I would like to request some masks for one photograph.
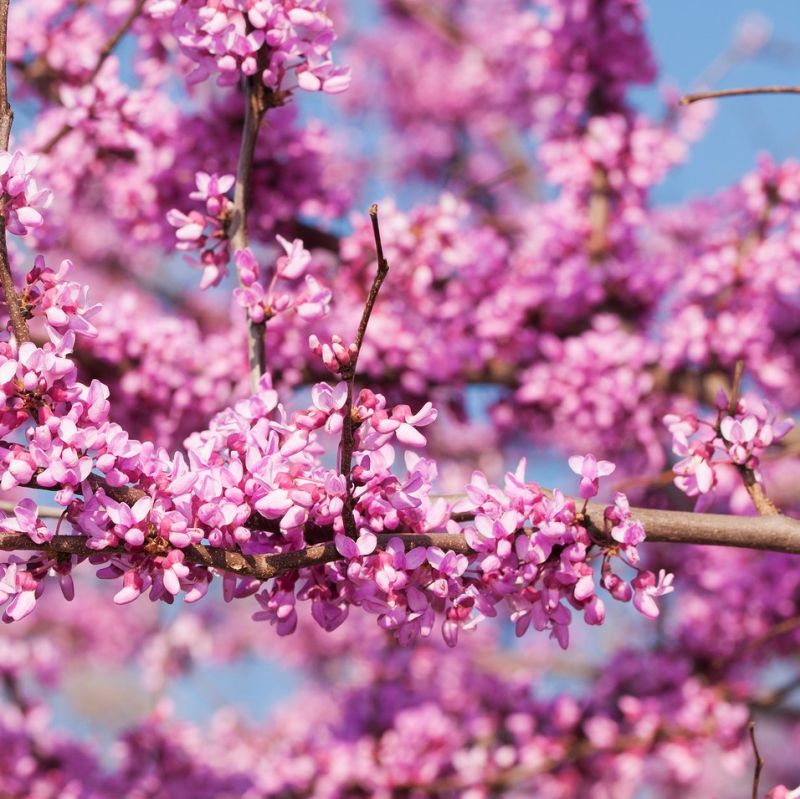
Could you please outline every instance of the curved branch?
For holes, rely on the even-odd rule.
[[[343,515],[346,532],[352,539],[357,537],[352,507],[352,480],[351,476],[352,460],[355,444],[355,432],[357,425],[353,415],[354,389],[358,360],[368,324],[381,287],[388,273],[389,266],[383,250],[378,219],[378,205],[373,203],[369,212],[371,219],[377,255],[378,269],[370,289],[360,321],[354,344],[354,350],[350,362],[341,369],[341,376],[347,383],[347,395],[344,407],[341,441],[341,459],[340,470],[346,481],[347,497],[344,507]]]

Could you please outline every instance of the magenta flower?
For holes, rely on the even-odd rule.
[[[27,534],[35,543],[45,543],[52,539],[53,533],[38,517],[38,506],[31,498],[25,498],[17,503],[14,509],[14,518],[0,519],[0,529]]]
[[[27,157],[19,150],[13,153],[0,150],[0,194],[3,198],[2,205],[7,231],[13,234],[24,236],[32,229],[41,226],[44,221],[42,213],[52,203],[52,193],[47,189],[39,190],[31,173],[39,159]]]
[[[633,602],[638,611],[647,617],[653,619],[659,615],[659,609],[655,600],[659,597],[666,595],[674,590],[673,583],[674,575],[668,574],[663,569],[659,571],[658,580],[652,571],[641,571],[631,583],[634,591]]]
[[[311,260],[311,254],[304,248],[302,240],[298,239],[294,239],[291,243],[282,236],[279,235],[275,236],[286,254],[277,259],[276,270],[279,277],[292,280],[299,278],[306,272]]]
[[[612,474],[616,468],[614,464],[608,461],[597,461],[591,453],[585,456],[573,456],[569,458],[569,465],[572,471],[581,476],[580,491],[580,496],[585,499],[589,499],[597,494],[599,489],[599,478]]]

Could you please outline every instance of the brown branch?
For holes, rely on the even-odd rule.
[[[726,546],[800,554],[800,521],[784,516],[747,517],[632,508],[632,513],[645,527],[648,542],[656,542]],[[342,559],[333,542],[334,526],[321,527],[306,525],[307,537],[323,541],[298,551],[268,555],[246,555],[198,544],[183,550],[186,561],[266,581],[288,571],[315,566]],[[109,548],[99,551],[88,548],[85,536],[59,535],[46,544],[36,544],[26,535],[0,534],[0,551],[38,551],[87,557],[99,555],[132,555],[141,554],[121,548]],[[392,537],[400,537],[407,548],[419,546],[435,546],[462,554],[473,554],[464,537],[461,533],[410,533],[400,530],[378,535],[378,547],[384,547]],[[596,539],[613,545],[604,532],[603,503],[588,503],[584,523],[591,528]],[[117,500],[133,503],[144,493],[132,488],[107,489],[111,492],[130,492],[130,496]],[[468,522],[472,517],[468,514],[452,514],[459,522]],[[93,476],[92,480],[99,488],[103,481]]]
[[[800,94],[800,87],[794,86],[770,86],[768,87],[750,87],[721,90],[699,92],[683,96],[680,100],[680,105],[687,105],[703,100],[736,96],[754,95],[763,94]]]
[[[763,516],[776,515],[780,514],[780,510],[767,495],[763,487],[756,476],[754,470],[743,464],[737,464],[737,469],[741,477],[747,491],[758,513]]]
[[[262,580],[268,580],[290,571],[322,565],[342,558],[332,541],[310,546],[298,551],[265,555],[249,555],[220,549],[201,544],[192,545],[182,550],[187,562]],[[46,544],[36,544],[26,534],[0,533],[0,551],[32,551],[51,556],[60,554],[85,558],[99,556],[145,556],[147,553],[127,550],[123,547],[108,547],[102,550],[91,549],[87,545],[87,537],[71,535],[56,535]],[[400,537],[408,549],[421,546],[434,546],[464,554],[472,553],[463,535],[454,533],[408,534],[384,533],[377,536],[379,548],[384,548],[392,538]]]
[[[11,321],[11,326],[18,344],[31,340],[23,307],[15,287],[10,267],[6,241],[5,211],[0,214],[0,281]],[[9,146],[10,134],[14,116],[9,101],[7,77],[7,29],[9,6],[9,0],[0,0],[0,150],[7,151]]]
[[[738,359],[735,365],[730,398],[729,403],[728,412],[730,416],[735,416],[741,393],[741,384],[744,372],[744,368],[745,364],[743,359]]]
[[[6,230],[4,213],[0,213],[0,280],[14,335],[19,345],[30,340],[30,334],[22,304],[16,289],[10,267],[6,242]]]
[[[602,260],[609,250],[608,231],[611,218],[611,190],[608,172],[603,166],[595,165],[591,174],[591,187],[588,210],[590,233],[587,249],[591,260],[596,262]]]
[[[129,30],[142,11],[146,0],[137,0],[128,16],[124,20],[119,27],[104,44],[101,49],[96,63],[89,75],[85,78],[84,83],[89,84],[95,80],[103,66],[118,44]],[[40,149],[41,154],[48,154],[74,129],[70,123],[65,123]]]
[[[748,725],[750,739],[754,755],[755,761],[752,785],[752,799],[758,799],[759,783],[764,761],[759,752],[755,734],[755,721],[751,720]]]
[[[233,212],[229,229],[230,242],[234,252],[245,249],[248,245],[247,219],[257,140],[264,116],[269,107],[280,103],[280,99],[271,91],[266,88],[261,77],[263,71],[266,67],[266,54],[263,48],[258,53],[259,67],[255,75],[245,77],[245,113],[234,192]],[[260,379],[266,370],[265,336],[266,322],[257,323],[248,319],[248,357],[251,387],[253,393],[257,390]]]
[[[0,150],[8,151],[10,136],[14,115],[9,102],[7,79],[7,43],[8,17],[10,0],[0,0]]]
[[[352,457],[355,445],[355,431],[359,421],[354,417],[353,404],[354,385],[358,359],[372,311],[381,287],[388,273],[389,266],[383,251],[378,218],[378,205],[373,203],[369,212],[371,219],[377,255],[378,269],[369,292],[360,321],[354,344],[354,352],[349,363],[341,369],[341,374],[347,383],[347,394],[344,411],[341,441],[341,455],[340,470],[346,481],[346,497],[343,510],[343,520],[346,532],[352,538],[356,538],[357,534],[352,505]]]
[[[781,513],[777,507],[767,495],[756,474],[755,470],[746,464],[736,464],[736,468],[755,507],[760,515],[775,515]],[[744,371],[744,360],[740,359],[736,362],[728,410],[729,416],[735,416],[740,396],[742,378]]]
[[[722,514],[712,514],[640,508],[631,508],[632,516],[642,522],[649,542],[721,546],[774,551],[789,554],[800,554],[800,521],[780,514],[765,516],[737,516]],[[602,530],[602,513],[605,507],[598,503],[589,503],[588,510],[592,521]]]

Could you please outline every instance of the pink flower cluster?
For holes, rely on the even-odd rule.
[[[235,175],[210,175],[204,172],[198,172],[195,176],[196,190],[190,193],[190,199],[204,203],[205,213],[193,210],[186,214],[176,209],[170,210],[167,215],[167,222],[176,228],[177,250],[200,250],[199,266],[204,270],[199,288],[204,289],[218,285],[227,273],[227,266],[229,259],[229,248],[227,228],[231,220],[232,203],[227,196],[234,186]],[[189,258],[188,263],[195,265]]]
[[[93,338],[98,335],[98,330],[90,320],[100,311],[100,305],[88,305],[88,287],[75,282],[69,282],[65,279],[74,266],[70,260],[62,261],[57,272],[46,266],[44,257],[40,255],[35,258],[34,266],[28,273],[21,296],[22,302],[31,318],[42,317],[49,338],[57,348],[64,345],[64,338],[71,330],[73,335],[81,335]]]
[[[775,411],[767,403],[754,399],[741,398],[731,412],[729,398],[721,390],[717,398],[717,418],[713,421],[701,420],[691,413],[679,415],[669,414],[663,418],[673,440],[673,451],[680,459],[673,467],[676,486],[689,496],[698,498],[694,509],[701,511],[708,508],[713,501],[718,480],[717,470],[722,466],[729,465],[750,470],[759,478],[760,457],[769,446],[783,438],[795,424],[791,419],[777,419]]]
[[[294,310],[301,319],[307,322],[319,319],[329,312],[332,294],[312,274],[305,274],[311,260],[311,254],[305,249],[301,240],[296,239],[291,243],[281,236],[277,236],[278,242],[285,252],[277,260],[269,285],[266,286],[260,267],[250,248],[237,251],[233,257],[239,278],[240,288],[233,291],[236,301],[247,310],[248,319],[256,323],[262,323],[281,313]],[[303,288],[298,291],[285,290],[277,291],[276,286],[279,279],[296,286],[301,277],[305,277]]]
[[[189,81],[200,82],[213,75],[221,86],[237,83],[241,76],[259,75],[265,86],[277,93],[292,89],[287,76],[293,75],[299,88],[309,91],[342,92],[349,86],[349,69],[334,66],[331,51],[335,36],[332,23],[327,13],[327,0],[226,0],[222,3],[205,0],[159,0],[149,5],[148,14],[157,19],[168,19],[182,50],[196,64]]]
[[[13,154],[6,151],[0,151],[0,199],[6,230],[13,234],[23,236],[33,229],[42,225],[44,221],[42,213],[52,203],[52,192],[48,189],[39,189],[32,175],[37,159],[27,156],[21,151],[17,150]]]
[[[185,555],[196,544],[250,554],[293,552],[310,544],[309,537],[325,531],[343,560],[282,575],[260,591],[258,617],[273,620],[282,634],[293,630],[296,598],[311,600],[315,618],[329,630],[342,622],[352,605],[376,614],[380,624],[407,642],[430,634],[438,615],[447,641],[454,645],[460,628],[474,626],[482,617],[495,615],[502,600],[510,606],[520,634],[530,625],[549,630],[566,647],[570,614],[562,599],[582,611],[590,624],[603,622],[604,608],[595,591],[590,561],[604,552],[604,583],[618,599],[628,599],[607,563],[618,547],[592,538],[573,502],[557,493],[551,498],[523,480],[524,464],[507,479],[504,492],[476,473],[457,512],[470,511],[476,522],[464,531],[465,551],[404,544],[404,533],[461,532],[446,501],[429,498],[436,471],[435,463],[406,451],[404,476],[394,474],[395,444],[415,448],[427,444],[419,429],[433,422],[437,414],[429,402],[416,414],[406,404],[388,408],[384,396],[363,389],[350,411],[356,423],[352,501],[358,539],[346,536],[342,514],[348,488],[341,471],[321,465],[327,435],[341,430],[346,388],[319,384],[312,393],[312,407],[288,416],[266,378],[258,394],[217,415],[207,431],[188,438],[186,458],[131,439],[120,426],[109,421],[108,389],[96,380],[89,387],[79,382],[69,355],[74,334],[41,348],[30,342],[3,344],[0,359],[5,411],[0,419],[0,436],[23,431],[26,444],[2,445],[3,488],[29,484],[53,489],[67,521],[104,562],[98,576],[123,580],[115,601],[127,604],[149,588],[151,599],[170,602],[181,592],[189,603],[205,595],[213,573]],[[42,553],[2,566],[8,620],[28,614],[44,587],[49,570],[66,577],[76,560]],[[605,514],[611,540],[619,541],[627,563],[635,568],[642,530],[631,518],[623,496]],[[632,584],[634,592],[650,598],[635,603],[647,616],[658,613],[652,599],[669,591],[669,580],[643,573]],[[594,496],[599,478],[614,467],[588,456],[571,461],[582,477],[582,496]],[[33,503],[21,504],[7,528],[40,540],[44,534]],[[302,249],[286,244],[286,253],[275,272],[297,278],[307,262]],[[227,576],[226,596],[246,596],[259,589],[256,581]],[[36,280],[52,288],[55,276],[40,267]],[[395,534],[378,549],[378,533]],[[304,570],[311,583],[299,584]]]

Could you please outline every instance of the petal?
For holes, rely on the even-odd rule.
[[[396,436],[399,441],[407,446],[422,447],[426,445],[426,439],[422,434],[409,424],[403,423],[396,429]]]

